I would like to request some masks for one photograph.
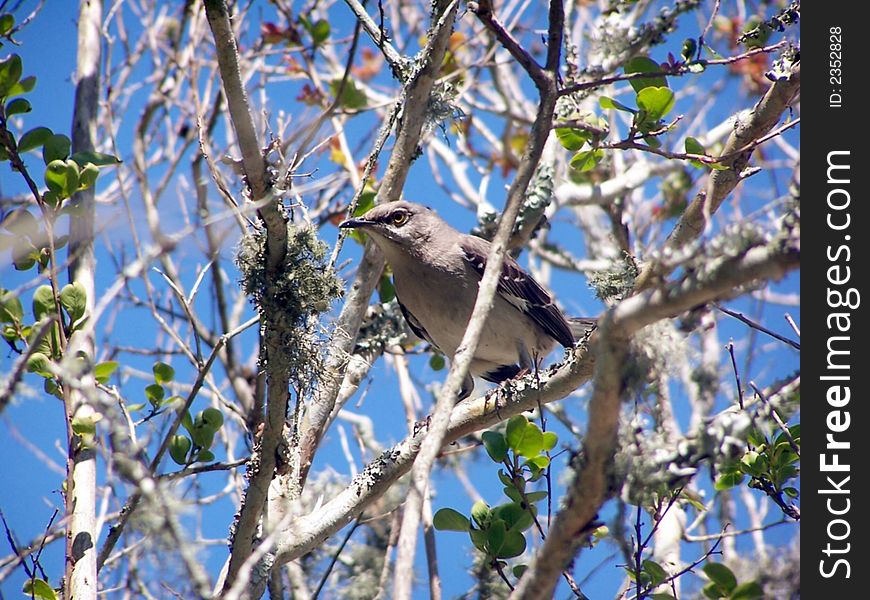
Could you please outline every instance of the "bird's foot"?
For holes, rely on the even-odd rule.
[[[428,429],[430,425],[431,421],[431,415],[427,415],[424,419],[415,422],[413,428],[413,435],[415,436],[421,432],[424,428]]]

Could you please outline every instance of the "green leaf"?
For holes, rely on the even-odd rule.
[[[103,417],[98,413],[97,413],[83,417],[74,417],[71,423],[73,433],[79,436],[94,436],[96,433],[96,423]]]
[[[6,106],[6,113],[8,117],[16,114],[24,114],[32,111],[31,103],[27,99],[21,98],[17,98],[10,101]]]
[[[152,366],[155,382],[159,384],[163,384],[168,383],[174,380],[175,372],[172,366],[158,361]]]
[[[642,567],[645,572],[649,574],[652,585],[658,585],[665,581],[668,577],[668,574],[663,567],[654,561],[648,559],[643,561]]]
[[[23,307],[20,299],[11,292],[7,290],[0,290],[0,322],[7,323],[19,323],[23,317]]]
[[[15,84],[11,88],[6,96],[11,97],[30,92],[34,89],[37,79],[35,76],[29,76],[21,79]]]
[[[187,455],[192,445],[190,439],[182,435],[174,435],[169,445],[169,453],[174,462],[182,466],[187,463]]]
[[[83,284],[77,281],[63,287],[60,294],[60,301],[74,322],[80,319],[85,314],[87,307],[87,292]]]
[[[647,56],[636,56],[627,62],[624,69],[625,74],[642,73],[653,73],[662,71],[660,65]],[[660,87],[667,88],[668,84],[665,76],[659,75],[657,76],[643,77],[629,80],[630,84],[638,95],[643,89],[651,87]]]
[[[26,580],[22,588],[22,592],[29,598],[35,598],[41,600],[57,600],[57,595],[55,591],[45,580],[38,578]]]
[[[50,369],[50,359],[44,354],[40,352],[34,352],[28,359],[26,365],[27,371],[41,376],[47,378],[51,378],[53,375]]]
[[[145,389],[145,393],[146,397],[153,407],[155,408],[159,407],[165,395],[165,390],[160,384],[150,384]]]
[[[576,128],[556,128],[555,131],[557,138],[563,147],[570,151],[576,151],[583,147],[592,137],[592,133]]]
[[[66,160],[70,153],[71,143],[69,138],[62,134],[53,134],[45,140],[43,147],[43,158],[46,166],[56,160]]]
[[[346,79],[339,98],[338,103],[342,108],[354,110],[363,108],[367,106],[368,99],[364,90],[357,87],[355,83],[351,78]],[[337,96],[339,88],[341,87],[341,77],[331,81],[329,85],[333,96]]]
[[[609,97],[603,96],[599,98],[599,104],[601,108],[606,109],[614,109],[626,112],[632,113],[636,113],[637,111]]]
[[[46,168],[44,176],[44,180],[50,191],[54,192],[62,199],[71,197],[79,188],[80,182],[79,169],[75,161],[57,159],[49,162]]]
[[[685,152],[691,154],[706,155],[706,151],[704,147],[696,138],[690,136],[685,139]]]
[[[213,443],[215,435],[215,431],[205,426],[201,420],[201,412],[194,421],[194,427],[191,436],[194,443],[199,447],[205,449],[209,449]]]
[[[570,163],[571,168],[581,172],[585,172],[592,169],[603,159],[604,153],[602,149],[593,149],[591,150],[578,152],[571,160]]]
[[[723,491],[734,487],[740,484],[744,478],[744,474],[737,472],[722,473],[716,480],[714,484],[714,489],[717,491]]]
[[[543,450],[546,451],[552,450],[558,442],[558,436],[556,433],[548,431],[543,433]]]
[[[791,498],[797,498],[799,495],[799,491],[794,487],[786,487],[782,489],[784,493]]]
[[[471,515],[473,520],[479,527],[484,529],[488,527],[491,517],[491,511],[488,505],[483,500],[479,500],[474,503],[471,509]]]
[[[34,293],[32,303],[32,307],[34,318],[38,321],[49,314],[54,314],[55,310],[54,297],[52,289],[50,285],[43,285],[38,287]]]
[[[197,453],[196,457],[196,461],[201,462],[211,462],[215,460],[215,456],[214,453],[207,449],[202,449]]]
[[[81,151],[73,154],[70,159],[76,162],[80,167],[84,167],[89,163],[98,167],[103,166],[114,166],[123,162],[117,157],[113,155],[92,151]]]
[[[9,13],[5,13],[0,16],[0,36],[6,36],[10,32],[13,27],[15,23],[14,16]]]
[[[433,518],[433,524],[436,529],[442,531],[456,531],[465,532],[471,530],[471,524],[468,518],[461,513],[451,508],[442,508],[436,512]]]
[[[497,558],[511,558],[522,555],[526,548],[526,540],[523,534],[518,531],[512,530],[513,531],[508,531],[503,542],[500,550],[496,555]]]
[[[471,540],[475,547],[480,551],[486,553],[487,551],[487,532],[477,529],[470,529],[468,532]]]
[[[536,491],[534,492],[530,492],[525,495],[525,500],[531,504],[536,503],[547,498],[549,492],[543,491]]]
[[[429,363],[430,368],[435,371],[440,371],[444,369],[446,365],[445,356],[437,352],[435,352],[430,356]]]
[[[502,520],[493,520],[487,529],[487,545],[489,552],[489,554],[495,557],[499,557],[507,535],[507,528],[506,523]]]
[[[510,502],[495,507],[492,511],[493,519],[499,519],[505,522],[508,530],[524,531],[532,526],[534,521],[531,513],[519,503],[515,502]]]
[[[26,208],[19,208],[8,213],[2,222],[2,227],[8,231],[18,236],[26,236],[32,239],[40,237],[39,230],[39,225],[35,217]]]
[[[719,589],[727,595],[731,593],[737,586],[737,581],[735,576],[731,570],[725,565],[721,563],[708,562],[703,568],[704,572],[709,578]]]
[[[309,27],[306,27],[312,37],[313,41],[316,47],[328,39],[331,29],[328,21],[322,19],[319,20]]]
[[[83,167],[80,173],[79,191],[90,188],[95,184],[99,174],[99,168],[93,164],[89,163]]]
[[[506,439],[501,433],[492,431],[484,431],[481,436],[485,448],[490,458],[496,463],[500,463],[507,457],[508,449],[508,445]]]
[[[758,476],[766,469],[766,462],[763,457],[754,451],[747,451],[741,459],[740,464],[741,471],[749,475]]]
[[[106,361],[96,365],[94,368],[94,377],[100,384],[108,384],[112,374],[116,371],[119,366],[119,362],[115,361]]]
[[[3,99],[10,95],[10,92],[15,84],[17,84],[22,74],[22,62],[20,57],[16,54],[12,54],[0,62],[0,99]]]
[[[688,62],[692,60],[696,53],[698,48],[697,45],[697,41],[693,38],[688,38],[682,43],[680,54],[683,61]]]
[[[523,463],[526,465],[532,466],[539,470],[545,469],[550,465],[550,460],[547,456],[543,455],[537,455],[530,458]]]
[[[729,597],[730,600],[758,600],[764,597],[764,591],[762,587],[759,583],[753,581],[741,584],[734,588]]]
[[[388,274],[383,274],[380,279],[378,287],[378,292],[381,303],[389,303],[395,296],[395,289],[392,281]]]
[[[712,600],[716,600],[724,597],[717,585],[714,583],[709,583],[702,589],[702,593],[708,598]]]
[[[646,87],[638,92],[637,97],[638,106],[646,113],[646,120],[657,122],[670,112],[674,105],[675,101],[675,93],[666,87]]]
[[[185,412],[181,419],[181,423],[184,428],[189,432],[187,433],[192,433],[194,426],[193,421],[190,415],[189,411],[185,411]]]
[[[210,407],[203,410],[200,414],[200,420],[203,426],[215,432],[220,429],[224,422],[224,417],[220,410]]]
[[[45,144],[45,143],[53,134],[52,130],[46,127],[36,127],[23,134],[18,143],[18,151],[22,153],[41,147]]]
[[[655,593],[648,597],[652,600],[675,600],[675,598],[672,594],[668,593]]]
[[[517,579],[521,578],[528,568],[528,566],[524,564],[515,565],[512,569],[512,573]]]
[[[509,418],[506,428],[506,439],[510,448],[515,449],[517,445],[522,438],[526,427],[529,423],[528,419],[522,415],[517,415]]]

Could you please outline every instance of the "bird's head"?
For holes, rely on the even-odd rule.
[[[376,206],[361,216],[344,221],[338,227],[343,228],[353,228],[362,230],[371,235],[376,243],[387,252],[394,246],[411,253],[422,244],[426,243],[434,237],[442,221],[433,210],[421,205],[403,201],[398,201]]]

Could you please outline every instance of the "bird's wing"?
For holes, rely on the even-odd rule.
[[[502,268],[497,290],[503,298],[538,324],[545,332],[556,340],[564,347],[569,348],[574,345],[575,341],[568,323],[550,295],[511,257],[506,256]],[[468,264],[482,277],[485,269],[489,250],[489,242],[472,236],[464,236],[460,242],[460,247]]]
[[[401,311],[410,328],[416,336],[423,340],[424,340],[436,348],[438,348],[437,344],[433,341],[431,337],[416,317],[400,302],[398,302]]]

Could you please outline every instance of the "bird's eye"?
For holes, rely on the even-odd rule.
[[[409,213],[404,211],[396,211],[390,215],[390,220],[391,224],[397,227],[400,227],[407,223],[409,217]]]

